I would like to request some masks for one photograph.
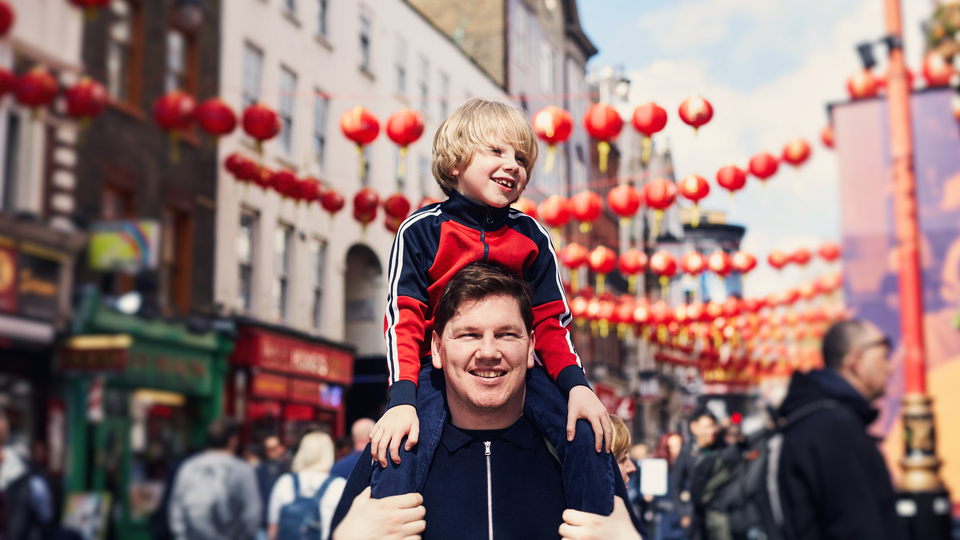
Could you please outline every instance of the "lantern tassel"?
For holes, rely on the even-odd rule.
[[[637,275],[630,275],[628,278],[628,291],[631,295],[636,293],[637,279]]]
[[[359,162],[359,177],[362,183],[366,175],[366,162],[365,158],[363,154],[363,148],[361,144],[356,146]]]
[[[555,154],[555,145],[548,145],[547,149],[545,166],[544,167],[544,173],[550,173],[553,167]]]
[[[699,226],[700,218],[700,214],[699,210],[698,203],[694,203],[692,210],[691,220],[691,224],[693,228],[697,228]]]
[[[663,217],[663,211],[658,209],[654,211],[654,221],[651,232],[651,238],[656,239],[659,235],[660,227],[660,223]]]
[[[626,229],[630,227],[631,222],[631,218],[627,217],[622,217],[619,221],[619,226],[624,229]]]
[[[607,165],[608,155],[610,151],[610,145],[605,141],[601,141],[598,143],[599,165],[599,171],[603,173],[607,172]]]
[[[661,285],[661,297],[665,299],[668,297],[669,293],[670,277],[663,275],[665,276],[660,276],[659,281]]]
[[[398,163],[398,179],[402,179],[405,177],[406,167],[406,163],[407,147],[403,146],[399,148]]]
[[[601,338],[606,338],[609,334],[609,322],[605,319],[601,319],[599,322],[599,334]]]
[[[605,274],[599,273],[601,274],[597,274],[596,278],[597,294],[601,296],[604,292],[605,284]]]
[[[579,291],[579,271],[576,269],[570,269],[571,283],[571,290],[575,293]]]
[[[645,166],[647,165],[651,156],[652,150],[652,138],[648,136],[644,136],[642,140],[641,164]]]
[[[172,164],[178,164],[180,159],[179,144],[179,136],[178,131],[174,130],[169,132],[168,133],[168,143],[170,147],[170,160]]]
[[[551,230],[551,236],[555,249],[559,251],[562,241],[561,232],[559,228],[553,227]]]
[[[592,226],[591,222],[581,222],[579,226],[579,228],[580,232],[585,234],[590,232],[592,228]]]

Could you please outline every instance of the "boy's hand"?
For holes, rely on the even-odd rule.
[[[419,422],[415,406],[408,405],[397,405],[387,410],[377,423],[371,432],[371,454],[373,459],[379,462],[384,469],[387,465],[387,452],[389,448],[393,463],[400,464],[399,448],[403,437],[408,436],[404,449],[409,452],[418,441],[419,429]]]
[[[604,446],[604,440],[606,450],[609,454],[612,441],[612,427],[606,409],[592,390],[585,386],[574,386],[569,392],[568,405],[567,440],[571,442],[574,438],[576,429],[576,420],[583,419],[589,421],[595,433],[596,445],[596,451],[600,452]]]

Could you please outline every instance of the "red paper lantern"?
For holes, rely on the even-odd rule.
[[[254,182],[259,173],[259,167],[256,162],[238,153],[231,153],[225,161],[226,169],[233,174],[236,179],[241,182]]]
[[[555,229],[563,226],[569,222],[570,216],[569,203],[567,199],[558,195],[552,195],[541,202],[538,211],[540,218],[549,226]]]
[[[511,206],[511,207],[516,209],[525,214],[535,219],[537,218],[537,207],[535,203],[529,199],[523,197],[519,197]]]
[[[245,133],[256,140],[256,144],[258,152],[262,152],[262,143],[278,135],[281,129],[281,125],[279,116],[276,111],[262,104],[256,103],[249,106],[244,110],[241,121]]]
[[[811,259],[811,253],[808,249],[804,248],[799,248],[793,252],[790,256],[790,261],[802,267],[806,265]]]
[[[201,129],[215,137],[220,137],[231,133],[236,129],[237,123],[237,117],[233,110],[221,99],[215,97],[205,101],[197,107],[196,114],[197,123]]]
[[[681,259],[681,266],[684,272],[692,276],[697,276],[703,272],[706,267],[706,260],[700,252],[696,251],[692,251],[683,255]]]
[[[824,274],[817,279],[817,286],[823,293],[828,294],[837,291],[842,285],[843,279],[841,273],[837,272]]]
[[[736,251],[731,258],[731,262],[733,269],[742,275],[747,274],[755,268],[757,264],[756,258],[751,254],[744,251]]]
[[[782,269],[789,261],[790,263],[790,258],[780,250],[774,250],[769,253],[767,260],[770,266],[778,270]]]
[[[879,86],[876,78],[871,71],[864,69],[853,74],[847,81],[847,89],[851,99],[855,100],[876,97],[879,90]]]
[[[621,217],[621,225],[627,226],[629,221],[636,213],[641,205],[640,197],[636,189],[631,184],[621,184],[610,190],[607,195],[607,206],[612,212]]]
[[[784,148],[782,154],[782,160],[798,168],[802,164],[809,158],[811,151],[810,145],[803,138],[797,138],[787,143]]]
[[[699,128],[707,123],[712,119],[713,113],[712,105],[706,100],[696,95],[689,97],[683,101],[679,108],[679,115],[682,121],[694,128],[695,134]]]
[[[698,227],[699,223],[700,215],[698,203],[710,193],[710,187],[706,179],[698,175],[693,174],[688,176],[681,181],[678,186],[678,190],[681,195],[694,203],[692,212],[691,223],[692,227]]]
[[[563,266],[571,270],[575,270],[582,266],[586,261],[588,256],[588,251],[582,245],[575,243],[569,243],[560,250],[557,257]]]
[[[333,189],[326,190],[321,194],[320,201],[322,208],[329,213],[331,218],[345,206],[345,201],[342,195]]]
[[[672,182],[664,178],[657,178],[647,183],[644,187],[644,194],[646,203],[648,207],[661,211],[666,210],[675,202],[677,193],[677,186]]]
[[[14,73],[6,69],[0,68],[0,96],[4,95],[9,92],[13,92],[15,90],[17,82],[17,78]]]
[[[20,76],[17,80],[14,89],[16,100],[23,105],[34,109],[51,104],[56,97],[59,87],[56,79],[45,67],[37,66]]]
[[[581,222],[580,231],[584,233],[589,232],[592,227],[592,222],[599,218],[602,211],[602,200],[599,195],[591,191],[584,191],[575,195],[571,198],[569,207],[570,211],[574,218]]]
[[[890,76],[889,69],[884,75],[876,78],[877,85],[878,89],[878,93],[885,91],[888,85],[888,80]],[[908,90],[914,88],[914,74],[909,68],[905,68],[905,73],[907,81],[907,86]]]
[[[670,252],[663,250],[659,250],[650,257],[650,264],[649,264],[651,272],[663,278],[669,278],[674,276],[677,271],[677,264],[676,260]]]
[[[925,57],[923,63],[922,74],[926,82],[927,87],[942,87],[949,86],[952,78],[955,72],[952,64],[945,59],[941,54],[934,50],[929,52]]]
[[[618,260],[618,268],[621,274],[628,276],[635,276],[645,271],[649,262],[647,255],[643,252],[635,248],[631,248],[621,254]]]
[[[5,0],[0,0],[0,37],[5,37],[12,27],[16,19],[15,13],[12,6]]]
[[[623,126],[623,121],[616,109],[606,103],[595,103],[587,110],[583,118],[583,122],[585,129],[591,137],[598,139],[599,167],[600,172],[607,172],[607,159],[610,149],[609,142],[618,136]]]
[[[640,105],[635,109],[631,119],[633,127],[641,134],[648,138],[664,129],[667,122],[667,114],[665,110],[653,102],[649,102]]]
[[[569,112],[557,106],[551,105],[539,111],[532,117],[532,124],[534,131],[538,138],[547,144],[552,146],[557,144],[561,144],[567,141],[572,133],[573,127],[573,123],[572,118]]]
[[[805,300],[809,300],[815,296],[818,291],[815,283],[807,282],[800,285],[797,290],[800,297]]]
[[[384,225],[386,229],[390,232],[395,235],[398,233],[399,229],[403,222],[404,218],[385,216]]]
[[[730,256],[725,252],[721,250],[716,250],[707,259],[707,265],[710,270],[722,278],[730,274],[733,268]]]
[[[716,178],[718,185],[729,191],[732,198],[735,191],[742,189],[745,185],[747,176],[745,171],[733,165],[727,165],[717,171]]]
[[[273,187],[274,171],[266,167],[260,167],[257,168],[257,173],[253,180],[261,189],[265,190]]]
[[[300,180],[298,192],[298,200],[302,201],[308,204],[313,202],[319,200],[322,194],[322,184],[316,178],[308,177]]]
[[[361,223],[364,227],[376,218],[379,202],[379,197],[373,189],[368,187],[362,189],[356,193],[353,200],[354,206],[353,214],[355,219]]]
[[[827,262],[833,262],[839,258],[841,254],[841,247],[837,243],[828,241],[823,243],[822,243],[818,249],[818,255]]]
[[[370,143],[378,136],[380,127],[378,119],[370,111],[360,106],[356,106],[343,113],[340,119],[340,128],[345,137],[352,141],[359,147]]]
[[[749,164],[749,169],[750,173],[764,182],[778,171],[778,161],[774,156],[767,152],[760,152],[751,158]]]
[[[401,221],[407,217],[411,210],[411,202],[401,193],[395,193],[386,199],[383,204],[384,212],[387,217],[395,218],[399,218]]]
[[[761,309],[763,305],[761,301],[755,298],[744,298],[741,303],[743,310],[749,313],[757,313]]]
[[[740,302],[735,296],[730,296],[722,303],[722,311],[724,318],[731,319],[738,317],[741,312],[741,307]]]
[[[284,198],[295,198],[294,193],[298,180],[295,173],[291,170],[287,169],[281,169],[273,173],[273,177],[272,186],[274,190]]]
[[[597,294],[603,294],[604,290],[605,275],[612,271],[616,268],[617,260],[617,255],[613,250],[605,246],[599,246],[591,251],[588,256],[587,261],[588,266],[593,273],[596,274]]]
[[[783,305],[789,306],[794,304],[799,298],[799,293],[797,289],[791,288],[787,288],[783,293],[781,299]]]
[[[825,146],[833,150],[835,144],[834,137],[834,131],[832,125],[826,125],[821,132],[821,140],[824,145]]]
[[[86,122],[102,113],[106,108],[109,97],[106,88],[98,82],[88,77],[82,77],[77,83],[66,90],[65,97],[68,115]]]
[[[194,119],[194,115],[196,108],[196,103],[193,97],[186,93],[178,90],[174,90],[160,97],[156,102],[153,110],[154,120],[161,129],[168,132],[185,130],[189,128]]]
[[[386,125],[386,134],[392,141],[403,149],[417,141],[421,137],[424,130],[424,121],[421,113],[406,107],[404,107],[393,113],[388,119]],[[376,137],[375,133],[367,142],[371,141]]]

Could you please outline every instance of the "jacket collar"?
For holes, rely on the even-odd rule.
[[[475,229],[490,231],[498,230],[506,225],[511,210],[509,206],[502,208],[497,208],[479,204],[469,199],[458,192],[454,191],[450,195],[447,200],[441,203],[441,208],[445,215],[456,221]]]
[[[521,448],[528,449],[532,447],[533,439],[536,435],[536,431],[526,416],[522,416],[517,422],[504,430],[475,431],[467,430],[462,430],[448,423],[444,426],[440,441],[451,455],[474,441],[505,440],[510,442]]]
[[[781,407],[780,415],[785,416],[805,405],[812,402],[824,399],[832,399],[845,405],[855,413],[865,426],[871,424],[880,413],[875,409],[841,376],[834,370],[828,368],[807,373],[796,372],[791,380],[788,396]]]

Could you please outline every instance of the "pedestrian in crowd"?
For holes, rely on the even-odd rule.
[[[391,253],[388,280],[389,293],[385,318],[386,349],[391,387],[389,407],[371,433],[373,456],[381,465],[372,476],[374,497],[421,491],[428,464],[419,464],[419,454],[433,455],[443,429],[442,399],[430,386],[430,338],[436,311],[436,294],[455,273],[471,262],[482,261],[503,265],[509,272],[533,286],[535,344],[540,364],[529,372],[527,404],[534,412],[529,417],[557,451],[564,468],[564,477],[592,477],[598,481],[563,483],[570,507],[608,515],[613,508],[614,486],[608,474],[607,456],[610,449],[611,428],[605,407],[587,383],[580,358],[574,349],[568,327],[571,321],[551,236],[536,220],[510,207],[525,189],[539,153],[539,144],[528,118],[508,104],[477,98],[467,100],[440,124],[434,138],[432,171],[447,199],[414,212],[400,227]]]
[[[680,494],[682,492],[681,479],[676,466],[683,450],[683,440],[681,434],[674,432],[669,432],[662,435],[652,458],[665,460],[668,465],[668,483],[666,495],[653,497],[651,504],[653,515],[653,540],[683,540],[686,536],[684,528],[681,524],[681,517],[679,511],[681,507]]]
[[[443,411],[441,436],[433,456],[420,456],[428,468],[422,492],[373,500],[369,498],[372,467],[358,466],[353,469],[334,519],[334,539],[403,538],[422,534],[424,539],[556,538],[558,532],[570,538],[590,538],[562,533],[567,504],[562,478],[567,472],[549,444],[533,423],[526,399],[530,391],[525,379],[535,366],[532,304],[533,288],[501,268],[484,263],[471,263],[456,273],[445,286],[436,309],[431,347],[432,372],[422,385],[432,385]],[[569,515],[574,534],[608,526],[623,529],[639,539],[642,525],[625,506],[626,490],[613,455],[602,453],[607,459],[606,475],[612,475],[617,494],[612,515],[604,516],[579,512]],[[360,463],[371,463],[369,445],[360,458]],[[598,478],[578,477],[569,481],[598,482]]]
[[[256,537],[262,518],[261,504],[255,471],[251,466],[236,456],[239,444],[239,425],[231,419],[221,418],[211,421],[207,429],[207,450],[188,458],[177,472],[171,495],[169,516],[170,528],[176,540],[251,540]]]
[[[691,418],[689,427],[692,438],[682,449],[675,463],[675,473],[677,477],[674,483],[677,489],[678,514],[681,526],[686,529],[688,536],[694,509],[692,494],[695,487],[696,466],[720,446],[719,431],[719,425],[715,416],[708,409],[699,409]],[[701,482],[706,480],[701,477]]]
[[[374,420],[367,418],[362,418],[357,420],[352,424],[351,431],[351,437],[353,441],[353,448],[351,452],[336,462],[330,470],[331,474],[337,476],[344,478],[349,477],[350,473],[364,449],[370,441],[370,434],[375,424]]]
[[[609,415],[613,431],[611,451],[615,458],[617,463],[625,486],[629,484],[631,475],[635,475],[637,468],[630,455],[631,445],[631,435],[625,423],[618,415]]]
[[[256,472],[258,488],[262,505],[262,516],[261,527],[259,536],[262,538],[266,537],[266,533],[268,521],[267,516],[267,504],[276,481],[283,475],[290,471],[290,462],[287,449],[278,436],[270,435],[263,439],[263,458],[255,468]]]
[[[0,444],[2,448],[3,458],[0,462],[0,467],[3,471],[2,495],[4,516],[2,520],[3,531],[0,537],[4,540],[44,540],[52,538],[55,529],[53,499],[50,487],[41,467],[31,460],[25,445],[8,445],[10,428],[5,412],[0,409]]]
[[[629,499],[637,515],[647,523],[649,522],[647,515],[649,510],[648,506],[648,502],[640,492],[641,466],[641,461],[649,457],[649,449],[646,444],[639,443],[632,446],[630,450],[630,458],[633,462],[637,470],[635,474],[631,475],[627,487]]]
[[[301,535],[300,526],[304,522],[302,514],[308,514],[309,521],[318,527],[315,538],[324,539],[329,538],[330,524],[346,483],[343,478],[333,476],[331,470],[334,460],[334,445],[329,435],[322,432],[311,432],[304,436],[294,457],[289,472],[282,475],[276,482],[269,496],[267,536],[269,540],[302,540],[311,536]],[[294,507],[303,504],[310,505],[304,509]]]
[[[334,443],[335,447],[335,464],[346,456],[354,451],[354,445],[353,438],[348,434],[335,439]]]
[[[822,347],[825,368],[807,373],[796,372],[792,377],[787,395],[779,411],[779,422],[785,425],[778,473],[780,501],[773,505],[775,518],[780,507],[788,540],[836,540],[858,538],[877,540],[900,540],[906,537],[902,522],[895,510],[896,498],[885,462],[874,439],[865,431],[879,413],[870,404],[884,394],[887,380],[892,371],[888,358],[891,348],[890,341],[870,322],[850,319],[833,325],[824,336]]]

